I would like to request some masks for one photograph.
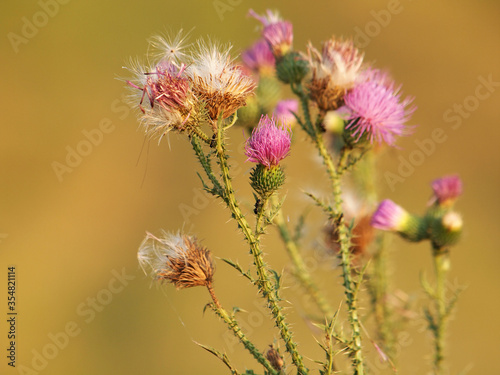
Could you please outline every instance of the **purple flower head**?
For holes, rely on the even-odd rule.
[[[295,123],[296,119],[293,113],[297,113],[299,104],[297,100],[293,99],[285,99],[287,100],[282,100],[278,102],[275,108],[273,115],[278,119],[284,124],[290,125]]]
[[[248,158],[247,161],[261,164],[269,168],[277,166],[281,160],[285,158],[289,154],[291,142],[291,131],[282,124],[278,126],[275,117],[270,118],[266,115],[261,117],[258,125],[253,131],[251,136],[247,141],[245,147],[245,154]]]
[[[415,106],[408,107],[411,103],[413,99],[408,97],[401,100],[402,95],[399,88],[394,88],[383,75],[377,76],[376,74],[377,79],[373,79],[360,84],[356,86],[351,90],[347,92],[344,98],[345,105],[340,110],[348,122],[345,128],[351,132],[351,136],[356,138],[356,143],[363,135],[371,142],[385,143],[391,146],[395,145],[396,137],[408,134],[409,130],[405,125],[409,118],[416,108]]]
[[[258,15],[254,10],[250,9],[248,15],[254,17],[262,23],[264,27],[262,33],[262,35],[271,48],[275,56],[283,56],[290,50],[293,42],[293,27],[290,22],[282,20],[278,13],[267,9],[267,16]]]
[[[241,56],[243,62],[248,68],[257,73],[267,72],[271,72],[274,68],[275,62],[275,58],[268,44],[265,40],[259,40],[251,47],[243,52]]]
[[[408,221],[409,215],[406,210],[401,207],[390,200],[386,199],[380,203],[372,217],[371,224],[375,228],[388,231],[400,231],[404,229],[407,221]]]
[[[462,182],[460,178],[456,175],[447,176],[437,179],[432,182],[432,187],[434,194],[435,198],[440,204],[447,203],[453,203],[462,193]]]

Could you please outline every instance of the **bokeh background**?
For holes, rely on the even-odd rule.
[[[245,265],[250,262],[244,243],[220,203],[200,196],[192,152],[186,139],[175,136],[160,144],[146,141],[134,114],[123,104],[124,84],[117,80],[130,56],[145,56],[148,38],[155,34],[185,28],[195,38],[209,36],[223,42],[232,42],[236,54],[258,38],[257,22],[245,16],[250,7],[261,13],[268,7],[277,9],[294,24],[296,49],[304,49],[309,39],[317,45],[332,35],[357,36],[368,60],[390,71],[407,93],[415,96],[418,109],[412,120],[418,126],[413,136],[400,141],[401,149],[385,153],[380,161],[380,198],[390,198],[418,213],[430,197],[429,181],[447,173],[460,173],[466,192],[456,208],[464,215],[466,226],[463,241],[453,249],[451,282],[466,287],[450,327],[448,359],[451,374],[491,374],[500,373],[499,272],[498,220],[499,214],[499,83],[475,95],[482,79],[500,82],[500,2],[491,0],[430,2],[403,0],[360,2],[320,1],[249,1],[235,0],[205,1],[66,1],[61,3],[38,1],[1,2],[1,99],[2,103],[0,213],[0,311],[7,311],[7,265],[17,266],[18,339],[17,370],[6,366],[7,315],[0,318],[1,374],[220,374],[229,372],[216,358],[195,345],[194,341],[224,350],[239,369],[256,367],[252,358],[227,334],[223,323],[201,309],[208,300],[207,291],[194,289],[180,292],[169,286],[155,287],[137,266],[136,250],[146,231],[185,229],[201,238],[218,257],[229,257]],[[254,290],[219,260],[216,281],[217,294],[226,307],[239,306],[249,311],[242,316],[251,338],[263,349],[276,338]],[[286,209],[294,220],[295,208],[308,206],[299,189],[326,189],[326,181],[311,145],[300,141],[288,161],[290,203]],[[392,255],[393,283],[410,295],[420,299],[419,273],[424,269],[431,275],[431,262],[427,245],[410,245],[394,239]],[[402,374],[428,374],[431,359],[429,337],[418,324],[409,324],[397,360]],[[314,339],[321,337],[300,317],[308,303],[295,295],[292,279],[285,295],[297,309],[290,311],[290,318],[309,367],[315,367],[311,359],[324,358]],[[391,189],[385,180],[384,172],[397,173],[402,157],[407,161],[419,142],[430,139],[435,128],[442,128],[447,139]],[[327,263],[319,265],[313,253],[307,255],[334,305],[341,301],[339,272]],[[240,195],[250,194],[245,185],[249,174],[240,147],[245,138],[240,130],[234,128],[231,141],[241,170],[236,181]],[[80,148],[86,155],[67,164],[67,155],[101,125],[107,130],[91,149]],[[269,263],[279,271],[289,264],[278,242],[271,237],[266,243]],[[392,373],[387,367],[379,369],[374,348],[367,346],[373,374]],[[456,105],[466,105],[461,117],[448,118]],[[388,19],[379,17],[395,6],[398,11]],[[57,175],[53,163],[69,167]],[[35,30],[25,26],[27,20],[39,25]],[[68,329],[73,336],[60,333]]]

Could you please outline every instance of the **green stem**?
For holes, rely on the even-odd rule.
[[[344,216],[341,214],[336,217],[338,236],[340,247],[340,257],[349,319],[352,331],[352,342],[349,348],[351,353],[353,366],[355,371],[354,375],[364,375],[364,363],[361,346],[361,328],[359,320],[357,302],[357,284],[352,278],[351,273],[350,232],[345,222]],[[334,211],[338,213],[342,213],[342,200],[341,181],[342,171],[336,169],[330,154],[325,146],[322,134],[322,130],[319,125],[313,126],[311,119],[309,108],[309,100],[301,84],[296,85],[292,85],[292,90],[300,99],[304,112],[305,120],[304,129],[311,137],[319,151],[327,170],[329,177],[331,181],[334,198]],[[344,164],[346,156],[344,154],[347,150],[343,149],[340,158],[341,163]]]
[[[213,188],[209,189],[207,185],[206,187],[203,181],[204,188],[210,191],[214,194],[218,196],[222,196],[222,188],[220,183],[217,178],[213,173],[211,165],[210,159],[204,152],[200,143],[198,136],[194,135],[191,138],[191,143],[197,157],[207,176],[213,184]]]
[[[273,316],[287,350],[291,354],[292,361],[298,370],[298,374],[304,375],[308,373],[308,369],[304,366],[301,355],[297,352],[297,344],[293,341],[291,333],[282,311],[282,307],[278,303],[278,299],[268,275],[268,271],[264,262],[263,257],[258,238],[256,238],[242,212],[235,197],[229,172],[229,168],[223,140],[224,136],[222,126],[219,126],[217,137],[216,150],[223,179],[225,194],[224,198],[232,214],[232,217],[236,220],[248,243],[256,266],[259,279],[257,284],[263,297],[267,299],[269,308]]]
[[[355,370],[354,375],[362,375],[365,373],[364,368],[364,361],[362,353],[361,340],[361,328],[359,320],[357,301],[357,284],[352,278],[351,256],[350,249],[350,232],[345,222],[344,215],[340,214],[337,218],[337,228],[340,251],[339,255],[341,261],[343,282],[347,303],[349,320],[351,325],[352,333],[352,343],[350,347],[352,356],[353,366]],[[326,166],[329,176],[331,180],[334,198],[334,208],[335,212],[342,212],[342,200],[341,177],[335,169],[333,161],[324,144],[322,135],[317,129],[315,138],[316,144]]]
[[[444,360],[445,340],[445,336],[448,316],[446,302],[446,276],[450,266],[449,255],[447,249],[441,249],[433,249],[433,257],[436,275],[436,281],[435,300],[437,316],[436,318],[434,331],[435,341],[435,347],[434,370],[436,375],[444,374]]]
[[[255,232],[257,241],[259,240],[260,236],[264,233],[265,219],[265,213],[268,202],[270,198],[270,196],[264,196],[266,197],[261,197],[261,201],[257,211],[257,216]]]
[[[211,139],[203,132],[199,126],[194,126],[189,129],[192,135],[196,135],[197,136],[203,141],[207,144],[209,145],[211,141]]]
[[[376,324],[375,329],[384,352],[393,361],[395,360],[396,348],[396,343],[395,336],[397,331],[394,325],[393,311],[391,307],[388,303],[388,297],[390,285],[389,260],[389,255],[387,247],[387,239],[383,233],[377,233],[375,241],[375,250],[372,260],[370,276],[367,279],[369,292],[371,296],[371,303]],[[376,177],[375,174],[375,162],[373,152],[366,152],[365,156],[357,166],[353,173],[353,177],[357,184],[361,188],[360,192],[366,201],[370,206],[376,204],[378,200],[377,192],[375,186]]]
[[[319,308],[323,315],[325,315],[330,319],[333,315],[333,310],[324,296],[314,281],[301,256],[296,243],[292,238],[282,212],[280,208],[274,220],[289,256],[294,267],[294,276],[298,278],[298,279]]]
[[[274,375],[278,375],[278,373],[272,366],[265,356],[261,353],[245,335],[242,331],[236,320],[228,314],[226,310],[222,307],[220,303],[216,297],[211,284],[207,284],[207,288],[214,302],[214,303],[209,305],[215,313],[226,323],[233,333],[258,362],[263,365],[270,374]]]
[[[313,138],[315,133],[313,124],[312,124],[309,106],[309,101],[301,83],[291,86],[293,92],[299,97],[304,114],[305,123],[300,123],[305,131]]]
[[[373,269],[368,280],[371,297],[371,302],[375,318],[377,335],[382,344],[384,352],[394,361],[395,349],[394,328],[392,324],[392,311],[388,305],[387,300],[389,285],[387,265],[387,250],[384,243],[383,234],[377,240],[377,249],[373,257]]]

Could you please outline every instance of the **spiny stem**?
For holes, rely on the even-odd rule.
[[[274,375],[278,375],[278,372],[275,370],[267,359],[253,344],[244,334],[238,324],[236,320],[228,314],[226,310],[222,307],[215,294],[211,283],[207,284],[207,288],[211,296],[214,303],[209,305],[212,309],[229,327],[233,332],[233,333],[258,362],[263,365],[270,374]]]
[[[191,143],[196,155],[208,178],[209,178],[213,185],[211,192],[219,196],[222,194],[222,188],[220,183],[217,178],[213,173],[209,157],[205,154],[200,143],[198,136],[194,135],[191,138]]]
[[[334,356],[337,354],[334,349],[334,339],[336,339],[335,328],[335,323],[337,316],[335,315],[331,320],[327,320],[325,325],[323,326],[325,334],[324,339],[324,344],[320,344],[321,348],[325,351],[326,360],[323,364],[323,369],[319,371],[321,375],[332,375],[337,372],[334,362]]]
[[[449,256],[447,249],[435,248],[433,251],[433,257],[436,275],[436,288],[435,293],[436,315],[434,331],[435,346],[434,370],[436,375],[444,374],[444,361],[445,337],[448,314],[446,303],[446,275],[450,267]]]
[[[206,285],[209,293],[213,301],[217,308],[223,309],[218,299],[215,294],[212,283],[211,282]]]
[[[261,197],[261,200],[259,208],[257,210],[257,216],[255,232],[257,241],[258,241],[261,235],[264,231],[264,219],[266,207],[270,198],[270,196],[264,196],[266,197]]]
[[[387,274],[387,250],[384,243],[383,237],[379,236],[377,240],[377,250],[373,257],[373,269],[372,273],[368,279],[369,288],[371,296],[371,302],[375,317],[377,334],[383,346],[384,351],[392,360],[395,353],[394,330],[392,326],[392,312],[387,303],[388,286],[389,282]]]
[[[375,240],[375,252],[372,258],[371,264],[371,272],[367,278],[368,288],[371,297],[370,302],[373,310],[375,321],[375,330],[377,331],[378,341],[381,345],[385,354],[392,360],[394,360],[395,352],[395,336],[397,331],[394,325],[393,312],[391,307],[389,306],[387,297],[390,285],[389,260],[386,237],[382,233],[378,233]],[[361,153],[354,161],[359,161],[356,168],[353,172],[352,176],[357,185],[360,189],[360,193],[364,198],[368,205],[374,205],[379,201],[375,185],[376,178],[375,171],[374,154],[370,152],[370,148],[365,148]],[[339,169],[349,170],[350,162],[342,168],[342,164],[339,160]]]
[[[195,135],[197,136],[203,141],[207,144],[209,145],[211,141],[209,137],[203,132],[199,126],[194,126],[188,129],[191,131],[193,135]]]
[[[350,249],[350,232],[348,229],[343,215],[339,215],[337,219],[337,230],[340,247],[340,255],[342,269],[342,273],[347,303],[349,320],[351,325],[352,333],[352,344],[350,348],[352,352],[354,372],[355,375],[362,375],[365,373],[364,368],[364,362],[361,345],[361,330],[358,313],[357,300],[357,287],[356,283],[352,278],[351,258]],[[335,169],[333,161],[324,144],[322,134],[316,129],[315,140],[326,167],[331,180],[334,198],[334,208],[335,212],[342,212],[342,200],[341,177]]]
[[[350,347],[355,375],[364,375],[364,363],[361,346],[361,331],[357,306],[357,285],[351,278],[350,234],[342,214],[337,217],[338,236],[340,247],[340,254],[346,299],[347,303],[349,320],[351,325],[352,333],[352,343]],[[342,200],[341,179],[342,173],[336,169],[330,154],[326,148],[319,123],[313,125],[309,109],[309,100],[301,84],[292,85],[292,90],[300,99],[304,112],[305,120],[304,129],[315,143],[326,167],[332,186],[334,198],[334,211],[338,213],[342,213]],[[344,164],[345,154],[346,150],[344,149],[340,157],[342,164]]]
[[[294,274],[302,284],[319,308],[323,315],[328,316],[329,318],[333,316],[333,310],[326,299],[317,286],[305,264],[295,241],[293,240],[281,210],[279,210],[274,220],[285,246],[285,248],[289,255],[294,267]],[[275,201],[275,197],[271,198]]]
[[[273,286],[269,278],[267,269],[264,262],[259,242],[251,229],[249,224],[240,209],[233,190],[224,145],[224,136],[222,126],[219,126],[217,137],[216,150],[223,179],[225,192],[224,196],[226,203],[232,214],[232,217],[236,220],[248,243],[256,266],[259,279],[257,284],[263,297],[267,299],[269,308],[275,320],[276,325],[285,344],[287,350],[292,357],[292,361],[298,370],[298,374],[303,375],[308,374],[308,369],[304,366],[301,355],[298,353],[296,343],[292,340],[292,335],[287,324],[277,297]]]
[[[314,135],[314,127],[312,123],[311,118],[308,99],[306,94],[301,83],[294,85],[293,83],[291,86],[292,91],[299,97],[304,114],[305,122],[301,124],[306,133],[309,134],[313,139]]]

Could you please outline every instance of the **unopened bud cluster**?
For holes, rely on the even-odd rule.
[[[390,200],[385,200],[380,203],[372,218],[372,225],[376,228],[383,230],[396,232],[402,237],[413,242],[417,242],[429,239],[435,249],[440,249],[453,245],[459,240],[462,230],[463,223],[461,217],[457,212],[453,211],[453,205],[457,197],[461,195],[462,191],[462,184],[459,176],[448,176],[435,180],[432,184],[434,194],[432,202],[425,215],[421,217],[409,213],[404,209]]]

